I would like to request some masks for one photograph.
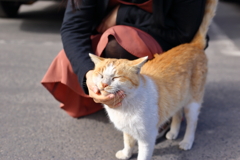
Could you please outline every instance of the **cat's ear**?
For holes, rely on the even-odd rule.
[[[146,57],[139,58],[135,60],[132,61],[132,65],[137,71],[137,73],[139,73],[142,66],[147,62],[148,58],[148,56],[144,56]]]
[[[94,63],[95,65],[100,62],[104,60],[104,58],[102,58],[93,54],[89,53],[89,55],[91,59]]]

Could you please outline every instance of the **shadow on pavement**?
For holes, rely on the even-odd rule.
[[[103,109],[99,111],[90,115],[78,118],[79,120],[84,119],[94,120],[98,122],[107,123],[111,122],[110,121],[106,112],[105,109]]]

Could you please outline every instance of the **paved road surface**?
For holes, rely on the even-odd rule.
[[[0,130],[0,160],[7,160],[114,160],[115,152],[123,147],[121,133],[116,130],[109,122],[104,111],[79,119],[75,119],[68,116],[65,112],[58,108],[58,103],[40,84],[41,79],[46,71],[52,60],[57,54],[62,47],[59,31],[61,23],[63,12],[55,2],[38,2],[31,6],[24,6],[21,8],[19,18],[13,19],[0,19]],[[209,60],[209,73],[203,107],[200,117],[196,135],[196,140],[191,151],[183,151],[178,149],[178,144],[183,137],[185,126],[184,121],[179,137],[174,141],[165,140],[165,138],[159,139],[156,145],[153,158],[155,160],[240,160],[240,62],[240,5],[235,3],[220,2],[218,13],[210,30],[211,41],[207,53]],[[132,159],[136,159],[137,148],[136,148]]]

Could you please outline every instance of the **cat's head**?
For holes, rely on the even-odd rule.
[[[147,61],[148,57],[145,57],[134,60],[120,59],[114,59],[98,57],[98,56],[91,54],[88,55],[90,56],[92,61],[94,62],[95,66],[93,74],[93,81],[103,95],[107,95],[111,93],[115,93],[120,90],[124,91],[125,93],[129,91],[131,89],[138,87],[139,83],[139,76],[140,70],[144,63]]]

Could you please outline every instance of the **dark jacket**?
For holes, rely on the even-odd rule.
[[[154,14],[145,11],[135,6],[123,5],[120,6],[117,17],[117,25],[126,25],[138,28],[148,33],[158,41],[164,51],[166,51],[180,44],[190,42],[198,29],[203,17],[205,2],[205,0],[154,0],[153,9]],[[94,68],[94,65],[90,59],[88,53],[92,53],[90,36],[96,32],[95,29],[101,22],[103,18],[107,13],[108,0],[82,0],[81,5],[75,7],[77,11],[73,12],[71,0],[68,0],[68,2],[61,30],[62,41],[64,49],[74,71],[77,75],[82,88],[87,92],[86,85],[85,87],[84,79],[86,72]],[[127,1],[136,3],[141,2],[141,3],[145,0],[124,0]]]

